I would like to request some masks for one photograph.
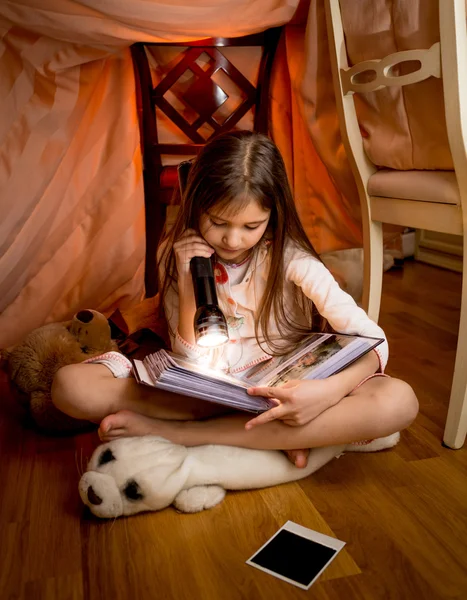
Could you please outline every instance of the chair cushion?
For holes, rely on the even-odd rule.
[[[459,191],[454,171],[431,171],[421,170],[403,171],[382,169],[370,177],[368,184],[368,192],[370,196],[394,198],[432,202],[456,205],[460,203]]]

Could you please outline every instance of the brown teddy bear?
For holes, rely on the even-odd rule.
[[[18,399],[24,406],[35,423],[40,429],[49,433],[74,433],[90,427],[91,423],[72,418],[62,413],[52,404],[51,389],[54,376],[58,369],[66,365],[79,363],[109,351],[118,351],[117,345],[111,338],[111,330],[107,318],[99,312],[87,309],[79,312],[69,321],[61,323],[51,323],[32,331],[20,344],[2,351],[2,356],[7,362],[7,369],[12,383],[18,394]]]

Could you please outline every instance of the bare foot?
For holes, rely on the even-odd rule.
[[[102,420],[98,432],[99,436],[102,441],[110,441],[117,438],[124,437],[129,437],[147,435],[162,435],[163,422],[157,419],[151,418],[129,410],[123,410],[113,414],[109,415]]]
[[[289,460],[298,468],[304,468],[307,466],[308,458],[310,450],[308,449],[296,449],[292,450],[283,450]]]

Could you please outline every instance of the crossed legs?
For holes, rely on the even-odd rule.
[[[104,441],[118,437],[150,434],[159,435],[175,442],[189,446],[214,443],[254,448],[290,450],[348,443],[365,439],[386,436],[409,426],[415,418],[418,411],[418,403],[414,393],[409,385],[397,379],[381,377],[370,379],[334,406],[325,411],[306,425],[295,428],[276,420],[248,431],[244,426],[250,416],[238,413],[228,413],[224,407],[174,394],[164,393],[139,384],[133,379],[115,379],[105,366],[97,364],[82,364],[64,367],[57,373],[52,391],[52,398],[58,408],[71,416],[100,423],[100,436]]]

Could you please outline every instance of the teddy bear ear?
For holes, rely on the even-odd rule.
[[[10,348],[0,349],[0,362],[4,361],[8,361],[13,349],[11,346]]]
[[[86,310],[82,310],[77,313],[76,315],[76,319],[83,323],[88,323],[93,320],[94,316],[92,311],[87,309]]]

